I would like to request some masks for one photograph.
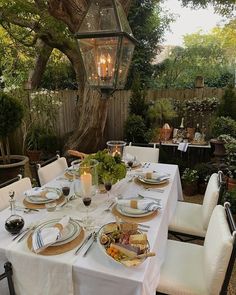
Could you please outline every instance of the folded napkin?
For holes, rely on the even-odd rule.
[[[28,196],[34,196],[43,197],[43,189],[40,187],[33,187],[35,188],[25,191],[25,195]]]
[[[188,143],[184,142],[183,143],[179,143],[178,148],[178,150],[185,152],[186,152],[188,147]]]
[[[119,205],[125,207],[142,210],[149,211],[156,211],[157,209],[161,209],[161,207],[159,203],[154,201],[155,200],[148,199],[138,200],[130,199],[132,200],[118,199],[117,198],[116,203]]]
[[[38,253],[42,251],[48,247],[53,244],[60,238],[62,230],[68,225],[70,218],[71,217],[65,216],[57,223],[54,226],[46,228],[36,230],[33,235],[32,238],[32,244],[34,252]]]

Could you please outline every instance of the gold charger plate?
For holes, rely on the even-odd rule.
[[[73,241],[72,239],[72,241],[62,245],[54,246],[49,246],[47,248],[38,254],[48,256],[52,255],[56,255],[64,253],[69,251],[75,248],[80,245],[84,238],[84,231],[82,227],[80,233]],[[31,233],[27,240],[27,245],[30,251],[34,252],[32,249],[32,235]]]
[[[158,211],[155,211],[150,214],[151,215],[143,216],[138,216],[140,217],[136,216],[132,217],[126,216],[120,213],[116,208],[116,206],[114,206],[112,210],[113,215],[114,215],[122,219],[123,221],[128,222],[138,223],[152,220],[152,219],[158,215]]]
[[[155,183],[147,183],[140,180],[139,177],[136,177],[134,180],[136,184],[141,185],[146,188],[148,188],[152,187],[152,188],[156,187],[161,188],[167,186],[169,184],[169,180],[167,180],[163,183],[153,184]]]
[[[26,208],[33,209],[43,209],[47,208],[45,206],[45,204],[32,203],[28,202],[25,198],[23,201],[23,205],[24,204]],[[52,200],[53,203],[55,201],[57,204],[58,205],[64,202],[65,198],[62,194],[59,199],[55,200]]]

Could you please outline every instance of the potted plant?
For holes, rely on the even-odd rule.
[[[228,176],[227,184],[228,190],[233,190],[231,189],[236,188],[236,139],[231,137],[228,140],[225,144],[226,152],[227,156],[226,160],[228,173],[227,172]]]
[[[207,186],[208,181],[212,173],[213,173],[217,172],[217,168],[212,165],[213,164],[207,163],[205,163],[203,162],[196,165],[195,165],[194,169],[197,170],[198,176],[198,191],[200,194],[204,194]]]
[[[23,115],[24,115],[23,108],[19,101],[4,92],[0,92],[0,149],[1,153],[0,162],[0,178],[2,182],[6,181],[6,180],[14,177],[21,172],[22,174],[22,169],[28,160],[28,157],[23,156],[19,155],[10,155],[9,135],[17,129],[20,125],[22,121]]]
[[[29,132],[28,133],[26,139],[26,151],[30,161],[30,163],[35,163],[40,161],[41,152],[42,152],[40,145],[40,139],[44,131],[38,126],[36,125],[32,125]]]
[[[229,117],[224,117],[222,116],[217,118],[213,121],[212,128],[212,135],[214,138],[210,141],[214,146],[214,155],[218,157],[224,157],[226,154],[225,145],[224,147],[225,142],[223,137],[221,136],[224,135],[228,135],[234,137],[236,137],[236,121],[235,121]]]
[[[236,215],[236,190],[235,188],[230,191],[229,190],[224,193],[223,200],[225,203],[226,201],[229,202],[231,205],[231,210],[234,215]]]
[[[183,187],[183,191],[185,195],[190,196],[196,194],[197,190],[197,183],[199,178],[197,170],[192,169],[188,168],[186,168],[183,173],[181,178],[182,178]]]

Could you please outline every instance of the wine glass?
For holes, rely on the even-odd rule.
[[[86,208],[86,216],[83,220],[84,227],[85,229],[89,229],[91,226],[91,219],[88,214],[89,208],[89,207],[91,204],[92,200],[91,196],[85,196],[87,195],[83,196],[82,200],[84,205]]]
[[[113,180],[112,176],[108,175],[107,175],[103,178],[103,182],[105,189],[107,193],[107,199],[109,202],[109,193],[111,190],[113,182]]]
[[[136,160],[136,157],[130,154],[126,154],[126,156],[125,161],[129,168],[129,171],[131,171],[134,164]]]

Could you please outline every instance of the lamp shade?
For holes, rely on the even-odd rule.
[[[120,89],[124,88],[127,79],[128,71],[132,58],[136,40],[134,38],[124,11],[118,0],[92,0],[87,12],[77,33],[76,33],[86,73],[88,83],[92,87],[98,87],[102,89]]]

